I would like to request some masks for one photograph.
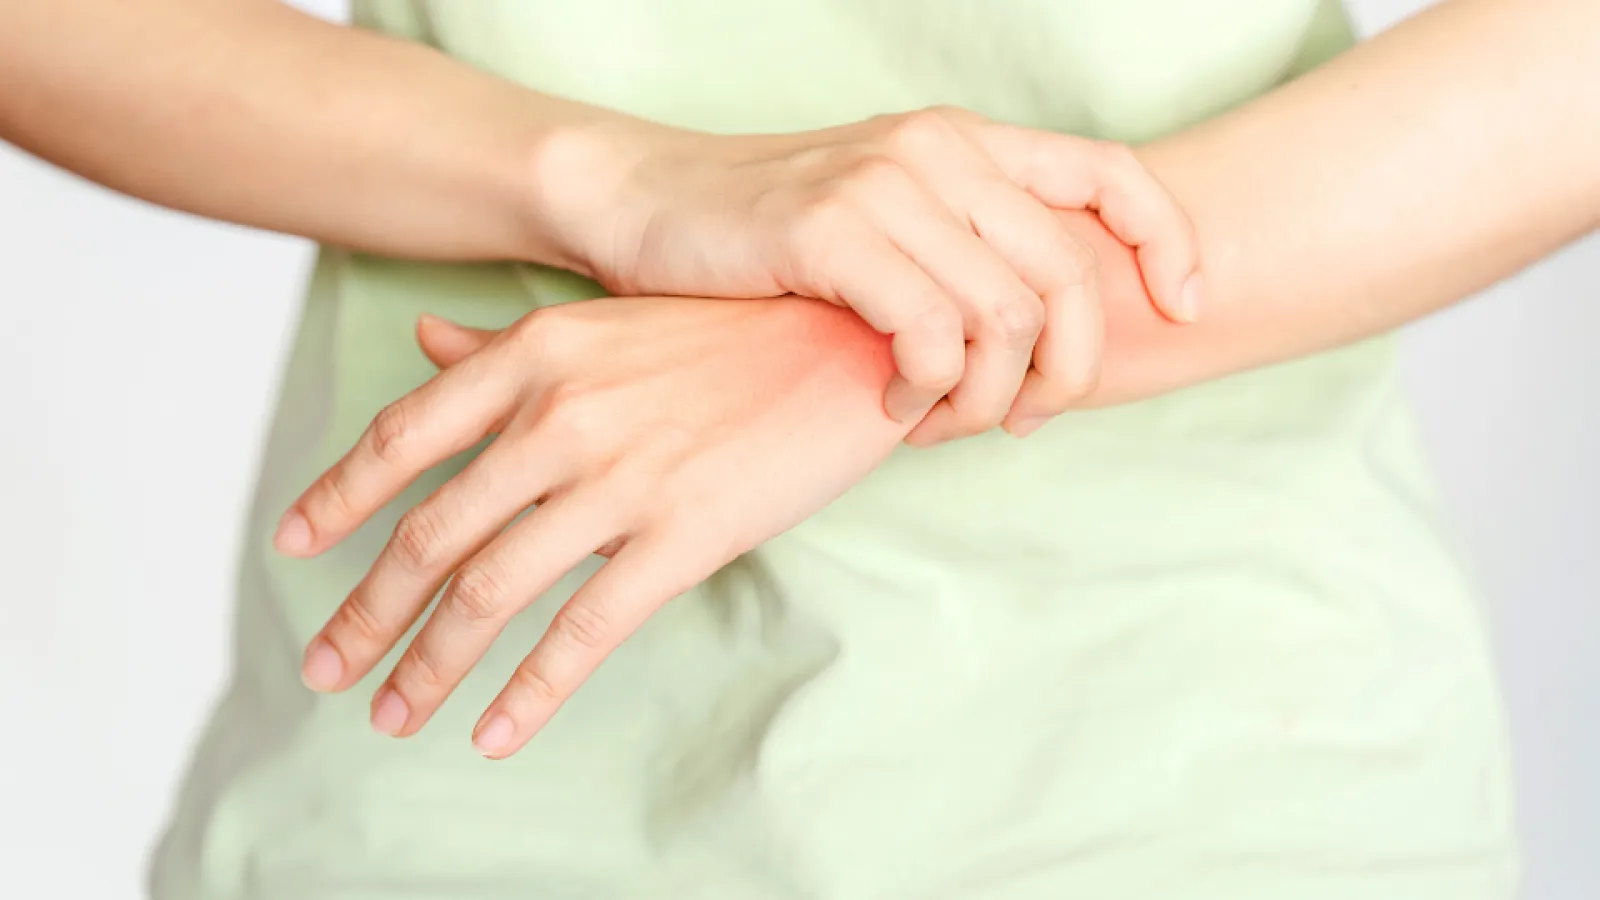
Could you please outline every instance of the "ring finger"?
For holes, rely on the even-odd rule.
[[[979,433],[1000,424],[1020,388],[1031,362],[1033,347],[1045,320],[1040,298],[991,246],[916,182],[908,178],[899,194],[873,207],[877,223],[903,253],[918,265],[957,302],[969,340],[964,376],[948,398],[957,437]]]
[[[402,516],[384,550],[307,651],[304,676],[309,686],[321,691],[342,690],[366,675],[414,623],[450,574],[558,481],[559,465],[551,455],[531,452],[527,441],[503,436],[421,503]]]
[[[459,570],[437,606],[373,700],[373,726],[380,731],[397,736],[411,734],[421,727],[480,659],[513,616],[520,612],[590,555],[619,536],[623,504],[615,491],[597,486],[579,487],[556,495],[492,541]]]

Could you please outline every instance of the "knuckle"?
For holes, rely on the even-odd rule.
[[[806,237],[819,237],[853,218],[856,211],[837,186],[829,184],[808,189],[805,195],[799,199],[797,212],[793,219],[793,231],[799,235]]]
[[[590,456],[601,447],[608,427],[605,418],[591,401],[591,391],[587,386],[573,382],[564,382],[553,387],[548,396],[543,417],[544,426],[568,453],[583,456]]]
[[[511,679],[514,687],[541,704],[559,703],[563,698],[563,694],[537,664],[527,663],[515,669]]]
[[[354,515],[357,511],[354,505],[345,464],[341,463],[328,471],[320,481],[318,493],[321,503],[306,503],[304,511],[314,530],[332,519],[342,519]]]
[[[419,573],[429,571],[436,565],[442,551],[444,542],[442,530],[434,514],[425,506],[419,506],[404,514],[397,524],[391,539],[391,549],[394,559],[408,571]]]
[[[946,394],[960,382],[964,369],[963,365],[940,362],[928,367],[926,371],[918,373],[914,376],[910,375],[904,377],[917,389],[940,395]]]
[[[457,573],[449,593],[449,606],[463,621],[473,624],[483,624],[496,622],[503,616],[508,596],[500,578],[482,564],[465,567]]]
[[[916,335],[919,340],[954,342],[961,339],[963,332],[961,317],[954,306],[940,298],[925,303],[914,313],[910,316],[906,330]]]
[[[544,365],[556,364],[569,357],[563,354],[581,339],[577,332],[579,326],[571,312],[558,305],[539,309],[522,317],[506,330],[516,353],[520,359]]]
[[[353,593],[337,610],[330,628],[326,632],[328,638],[342,649],[353,646],[369,646],[383,642],[384,630],[360,593]]]
[[[558,316],[552,315],[554,308],[541,308],[521,317],[506,329],[507,336],[525,350],[530,346],[537,347],[542,345],[545,337],[552,328]]]
[[[900,115],[894,118],[886,134],[886,146],[894,153],[920,155],[938,152],[948,146],[950,142],[959,138],[959,131],[947,107],[936,106]]]
[[[377,458],[386,463],[395,464],[403,460],[414,437],[410,411],[402,401],[385,406],[373,420],[371,431],[372,449]]]
[[[608,645],[611,628],[610,623],[605,615],[589,607],[569,604],[558,612],[550,624],[549,633],[560,640],[587,650],[599,650]]]
[[[992,333],[1009,345],[1022,345],[1031,346],[1043,329],[1045,322],[1045,313],[1042,301],[1033,295],[1023,295],[998,303],[988,311],[987,324]]]
[[[893,192],[897,191],[909,178],[898,162],[886,156],[869,153],[850,165],[839,187],[839,199],[860,202],[880,202]]]
[[[407,652],[402,665],[397,667],[397,671],[403,671],[407,681],[427,689],[435,690],[449,686],[449,681],[439,663],[431,651],[419,644],[414,644]]]

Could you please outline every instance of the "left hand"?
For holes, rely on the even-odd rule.
[[[379,414],[355,447],[300,497],[278,528],[278,548],[291,555],[316,555],[342,540],[428,468],[494,434],[494,441],[458,475],[402,518],[385,550],[307,650],[304,680],[318,690],[344,690],[361,678],[400,640],[447,579],[450,587],[372,702],[373,726],[397,737],[419,730],[512,618],[592,553],[611,550],[611,560],[568,601],[474,731],[480,752],[501,759],[525,743],[608,655],[657,609],[742,553],[819,511],[885,459],[911,428],[887,417],[880,398],[895,370],[888,340],[846,309],[806,299],[740,300],[634,298],[584,301],[538,310],[501,333],[472,333],[435,320],[418,330],[438,363],[456,363]]]
[[[909,442],[924,446],[974,435],[998,426],[1022,437],[1094,392],[1100,371],[1104,328],[1096,254],[1059,225],[1060,211],[1090,210],[1134,252],[1151,302],[1172,321],[1194,321],[1202,301],[1199,246],[1187,215],[1131,149],[1124,145],[992,121],[968,109],[937,107],[794,134],[727,135],[692,132],[641,122],[611,122],[574,130],[543,148],[538,209],[564,250],[565,267],[592,277],[613,294],[750,298],[796,294],[844,305],[890,337],[899,373],[884,398],[890,414],[904,422],[920,421]]]

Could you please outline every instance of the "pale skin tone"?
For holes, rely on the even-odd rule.
[[[1025,433],[1087,394],[1097,378],[1102,331],[1092,255],[1059,227],[1049,209],[1096,207],[1124,242],[1137,246],[1154,301],[1175,321],[1198,316],[1202,287],[1192,229],[1178,205],[1126,149],[1101,142],[1002,125],[961,110],[915,111],[801,134],[719,136],[685,131],[547,96],[483,74],[418,45],[324,23],[271,0],[154,0],[134,6],[109,0],[14,0],[0,9],[0,136],[102,183],[171,206],[385,254],[430,258],[512,259],[560,266],[592,277],[618,295],[667,294],[749,298],[801,294],[848,306],[892,340],[899,375],[886,389],[885,406],[898,421],[924,424],[918,438],[933,443],[1001,426]],[[1025,191],[996,158],[1020,165],[1047,159]]]
[[[374,698],[374,724],[394,735],[417,731],[507,621],[577,559],[602,549],[614,557],[570,602],[474,731],[484,753],[504,757],[529,740],[600,661],[652,611],[739,552],[801,520],[870,470],[910,430],[940,423],[931,440],[971,433],[955,403],[922,420],[882,401],[897,372],[909,382],[904,332],[875,319],[869,301],[830,295],[862,315],[807,301],[616,300],[539,312],[496,338],[430,322],[418,334],[442,375],[390,408],[358,446],[295,504],[279,547],[300,556],[322,552],[348,534],[425,467],[490,432],[502,435],[468,471],[421,505],[307,653],[307,679],[320,689],[345,690],[368,671],[455,572],[438,610]],[[1287,86],[1200,127],[1139,149],[1136,158],[1192,220],[1206,293],[1202,321],[1181,327],[1183,287],[1154,250],[1183,239],[1145,241],[1137,258],[1123,240],[1142,237],[1105,204],[1100,215],[1078,211],[1087,194],[1063,188],[1054,154],[999,127],[973,143],[1022,195],[1052,208],[1063,258],[1094,249],[1106,348],[1097,378],[1066,401],[1077,406],[1127,402],[1379,333],[1461,299],[1600,225],[1600,77],[1592,54],[1600,7],[1589,0],[1451,0]],[[633,186],[598,201],[533,190],[562,215],[530,227],[526,212],[489,209],[515,167],[484,159],[479,182],[411,171],[448,157],[449,147],[399,160],[387,177],[333,163],[321,188],[348,191],[342,213],[306,223],[254,186],[195,187],[180,164],[131,165],[84,133],[95,109],[42,127],[13,100],[0,110],[5,136],[116,186],[213,214],[395,253],[533,257],[589,272],[554,235],[580,231],[585,209],[650,191],[623,175],[597,182]],[[584,164],[637,172],[637,131],[580,111],[534,169],[548,177]],[[992,254],[1038,298],[1048,320],[1026,376],[1066,383],[1077,324],[1051,333],[1077,306],[1048,299],[1054,281],[1025,273],[1024,256],[995,247]],[[567,339],[623,348],[650,317],[688,323],[672,342],[576,362],[549,351]],[[967,384],[1004,354],[965,356],[953,401],[1018,384],[1017,368]],[[461,81],[458,109],[494,92],[439,62],[417,60],[418,87]],[[782,471],[793,488],[760,510],[748,509],[749,486]],[[0,36],[49,27],[14,3],[0,13]],[[286,191],[316,153],[309,145],[272,167]],[[1026,387],[1001,414],[1013,431],[1034,412]],[[439,203],[450,226],[435,234],[407,216]],[[960,290],[923,268],[965,323]],[[389,198],[387,180],[437,188]],[[515,528],[498,533],[518,510],[548,500]],[[1084,167],[1074,176],[1109,183],[1109,170]],[[821,334],[838,351],[830,357],[812,346]],[[0,61],[0,78],[28,67]],[[411,52],[373,43],[373,55]]]

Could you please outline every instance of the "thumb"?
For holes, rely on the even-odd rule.
[[[416,329],[416,335],[419,346],[426,357],[441,369],[449,368],[487,344],[497,335],[498,331],[469,328],[439,317],[425,314],[419,317]]]

